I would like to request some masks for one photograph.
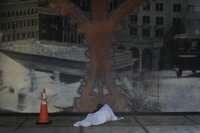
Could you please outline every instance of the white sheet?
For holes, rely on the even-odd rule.
[[[94,125],[99,125],[109,121],[114,121],[124,119],[123,117],[118,118],[117,115],[116,117],[109,105],[105,104],[100,110],[94,113],[91,113],[87,115],[85,119],[77,122],[72,125],[77,127],[80,126],[86,127]]]

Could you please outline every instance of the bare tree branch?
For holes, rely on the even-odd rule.
[[[107,17],[107,13],[108,15],[107,10],[107,0],[93,0],[92,3],[92,11],[93,15],[92,13],[93,17],[93,21],[101,21],[106,19]]]
[[[90,23],[89,19],[84,15],[83,11],[80,10],[80,8],[73,4],[71,1],[67,0],[49,0],[50,2],[50,7],[56,9],[54,8],[58,8],[62,11],[61,12],[67,13],[66,14],[73,18],[75,22],[79,25],[83,24]]]

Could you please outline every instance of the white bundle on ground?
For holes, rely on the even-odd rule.
[[[124,119],[123,117],[118,118],[117,115],[116,117],[109,105],[105,104],[100,110],[94,113],[92,113],[88,114],[84,120],[80,121],[77,122],[72,125],[78,127],[76,126],[80,126],[87,127],[93,125],[99,125],[109,121],[114,121]]]

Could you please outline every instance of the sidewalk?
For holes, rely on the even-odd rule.
[[[50,114],[50,119],[52,120],[52,124],[50,125],[37,125],[34,123],[38,120],[38,116],[0,116],[0,133],[200,133],[200,115],[185,115],[187,116],[179,115],[174,116],[170,115],[157,115],[152,116],[148,115],[144,116],[125,116],[125,119],[120,121],[109,122],[104,124],[100,126],[84,127],[73,127],[73,123],[77,121],[81,120],[85,117],[83,116],[51,116]]]

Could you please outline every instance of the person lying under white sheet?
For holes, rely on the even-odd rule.
[[[106,104],[101,108],[97,111],[98,112],[88,114],[85,119],[77,122],[72,125],[77,127],[80,126],[86,127],[94,125],[99,125],[109,121],[114,121],[124,119],[123,117],[118,118],[113,112],[111,108],[108,104]]]

